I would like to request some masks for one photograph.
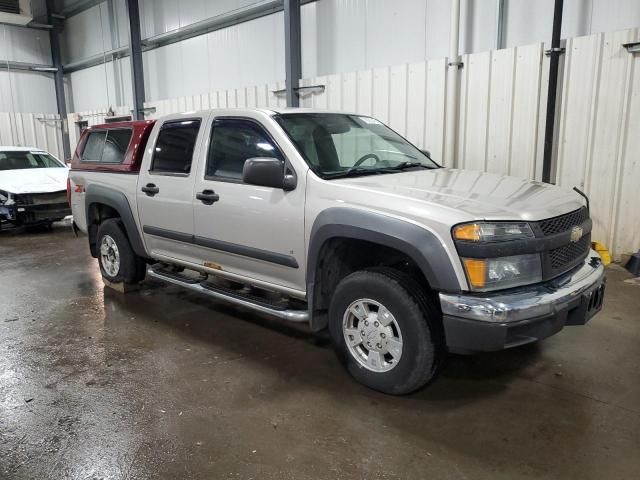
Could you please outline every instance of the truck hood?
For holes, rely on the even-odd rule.
[[[25,169],[0,171],[0,190],[10,193],[16,194],[35,193],[47,193],[66,190],[66,183],[68,172],[68,168],[31,168]]]
[[[433,170],[408,171],[401,173],[373,175],[344,179],[334,181],[373,193],[404,200],[396,204],[392,201],[386,203],[388,208],[401,212],[406,209],[406,201],[417,201],[449,208],[469,215],[475,220],[539,220],[563,214],[579,208],[585,204],[583,198],[571,190],[540,182],[502,175],[476,171],[442,168]]]

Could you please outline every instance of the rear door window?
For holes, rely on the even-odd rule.
[[[196,141],[201,123],[199,119],[185,120],[165,122],[162,126],[158,135],[154,150],[152,163],[150,171],[155,173],[188,175],[190,172]]]

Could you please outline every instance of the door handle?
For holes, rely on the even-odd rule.
[[[210,205],[218,201],[219,201],[219,195],[212,190],[207,189],[196,193],[196,199],[200,200],[204,205]]]
[[[160,189],[156,185],[152,183],[148,183],[147,185],[141,188],[142,193],[143,191],[148,196],[153,196],[159,193]]]

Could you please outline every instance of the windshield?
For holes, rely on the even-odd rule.
[[[42,152],[16,151],[0,151],[0,170],[12,170],[38,168],[66,168],[61,163],[49,154]]]
[[[383,173],[388,173],[427,168],[440,168],[430,158],[413,145],[377,120],[371,117],[354,115],[329,113],[297,113],[277,115],[276,119],[289,136],[314,172],[324,178],[336,178],[351,175],[361,175]]]

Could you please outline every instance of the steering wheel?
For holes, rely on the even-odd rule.
[[[368,153],[357,160],[351,168],[354,168],[359,166],[367,160],[371,158],[372,158],[376,160],[376,164],[381,162],[380,158],[375,154],[373,153]]]

